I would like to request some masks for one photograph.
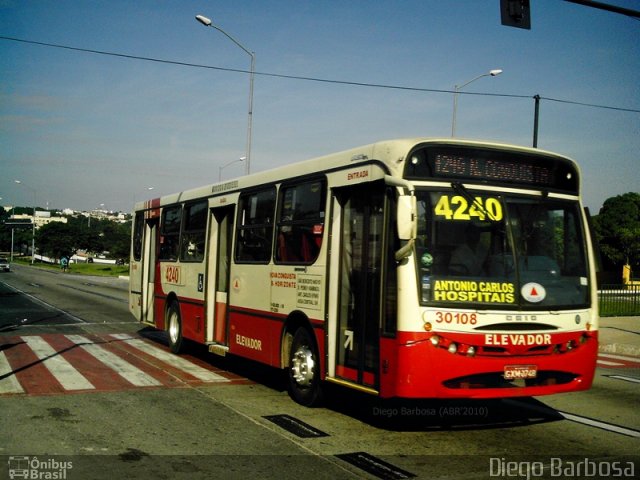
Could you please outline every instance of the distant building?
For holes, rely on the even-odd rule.
[[[52,217],[51,212],[45,211],[36,211],[35,222],[35,228],[39,228],[50,223],[55,222],[67,223],[67,217]],[[21,220],[26,222],[32,220],[33,216],[29,214],[21,214],[17,215],[12,215],[9,220]]]

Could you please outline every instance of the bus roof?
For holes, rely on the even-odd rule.
[[[209,184],[156,198],[153,203],[160,206],[202,198],[214,196],[218,191],[226,193],[265,184],[281,182],[285,180],[308,175],[314,172],[328,171],[376,161],[385,165],[391,175],[401,178],[403,174],[404,162],[409,153],[416,147],[429,144],[478,147],[513,151],[535,155],[551,156],[569,161],[578,169],[577,165],[571,158],[551,152],[535,148],[499,143],[451,138],[437,138],[417,137],[382,141],[282,166],[244,176]],[[148,199],[136,203],[135,210],[143,210],[149,206]]]

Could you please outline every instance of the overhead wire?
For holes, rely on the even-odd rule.
[[[99,55],[165,64],[185,67],[207,69],[234,73],[253,74],[259,76],[313,82],[373,88],[378,88],[421,92],[454,94],[510,98],[533,99],[537,97],[541,100],[593,108],[605,109],[635,113],[640,113],[640,109],[628,108],[581,102],[535,95],[512,94],[460,91],[453,90],[383,84],[342,80],[265,72],[251,71],[249,70],[177,61],[137,55],[106,51],[25,39],[0,35],[0,40],[10,41],[33,45]]]

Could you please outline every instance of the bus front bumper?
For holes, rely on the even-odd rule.
[[[543,334],[538,333],[496,334],[416,333],[400,332],[393,343],[383,344],[381,354],[380,395],[385,398],[393,397],[408,398],[499,398],[544,395],[589,389],[593,380],[598,348],[598,331],[576,331],[563,333]]]

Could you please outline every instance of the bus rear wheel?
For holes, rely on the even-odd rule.
[[[166,323],[169,336],[169,344],[171,352],[178,354],[182,349],[183,344],[182,327],[179,305],[174,301],[168,306],[166,314]]]
[[[290,396],[299,404],[309,407],[317,406],[321,403],[322,397],[319,356],[315,343],[309,331],[305,328],[299,328],[295,332],[291,346],[289,357],[288,382],[288,388]]]

